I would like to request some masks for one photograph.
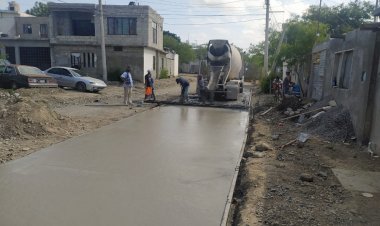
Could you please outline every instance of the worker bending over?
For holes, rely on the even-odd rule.
[[[188,93],[189,85],[190,85],[188,81],[185,79],[181,77],[176,79],[176,83],[180,85],[181,87],[181,93],[180,102],[183,103],[188,101]]]

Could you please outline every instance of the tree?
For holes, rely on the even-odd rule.
[[[30,10],[26,10],[26,13],[31,15],[38,16],[42,17],[50,15],[48,9],[47,4],[40,2],[36,1],[34,5]]]
[[[359,28],[361,24],[362,24],[368,21],[372,18],[372,13],[375,7],[374,5],[367,1],[362,1],[356,0],[347,4],[340,4],[336,6],[329,7],[325,5],[321,7],[319,16],[319,6],[310,6],[308,10],[302,17],[304,21],[311,22],[318,22],[325,24],[329,26],[328,33],[331,35],[341,35],[352,30]]]
[[[196,58],[195,52],[192,48],[192,46],[186,43],[181,42],[179,37],[175,34],[168,31],[164,31],[163,36],[163,41],[164,47],[169,48],[175,51],[179,56],[179,63],[188,63]]]
[[[315,22],[307,22],[300,20],[294,20],[288,22],[286,26],[285,40],[281,48],[279,55],[278,60],[284,59],[291,65],[304,62],[306,56],[310,55],[312,51],[313,46],[318,43],[325,41],[328,37],[327,30],[327,25],[319,23],[319,37],[317,34],[318,24]]]

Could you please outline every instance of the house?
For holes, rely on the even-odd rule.
[[[341,39],[332,39],[314,47],[312,55],[312,71],[309,83],[309,91],[308,96],[316,100],[333,99],[340,105],[349,110],[357,138],[360,143],[367,144],[372,141],[380,148],[380,63],[379,59],[380,51],[380,23],[363,25],[362,28],[348,33]]]
[[[132,72],[136,80],[144,81],[143,76],[148,69],[152,69],[152,76],[158,75],[165,57],[165,53],[163,49],[163,18],[148,6],[143,6],[131,4],[129,5],[107,5],[103,6],[105,36],[106,54],[106,59],[108,71],[119,69],[124,70],[127,66],[131,66]],[[73,66],[79,66],[86,73],[91,74],[95,74],[100,78],[102,74],[102,67],[100,45],[100,17],[99,6],[94,4],[62,3],[48,3],[50,14],[49,18],[50,22],[50,44],[53,53],[52,62],[53,65]]]
[[[36,66],[42,69],[52,66],[62,66],[77,67],[90,76],[102,78],[103,68],[102,70],[100,16],[99,5],[93,4],[71,3],[56,3],[48,2],[49,17],[31,17],[27,18],[15,14],[14,27],[15,34],[0,38],[1,48],[11,62]],[[109,75],[116,71],[122,71],[129,65],[135,80],[144,81],[144,75],[148,69],[152,72],[153,77],[159,76],[160,72],[167,64],[166,53],[163,48],[163,18],[149,6],[136,5],[132,2],[128,5],[103,5],[103,16],[105,36],[106,60]],[[0,21],[1,28],[4,21]]]
[[[0,10],[0,53],[6,56],[11,63],[24,64],[38,67],[42,69],[45,69],[51,66],[50,57],[51,57],[50,52],[48,34],[48,17],[36,17],[23,13],[19,12],[19,5],[14,1],[9,3],[9,7],[8,10]]]

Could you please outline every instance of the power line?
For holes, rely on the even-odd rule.
[[[261,16],[266,14],[185,14],[159,14],[162,15],[166,15],[177,16],[194,17],[225,17],[234,16],[238,17],[245,16]]]
[[[258,20],[263,20],[266,18],[255,18],[257,19],[243,20],[239,21],[225,22],[218,22],[212,23],[214,22],[206,23],[180,23],[176,24],[166,23],[163,24],[170,25],[205,25],[222,24],[227,24],[238,23],[242,23]]]
[[[245,2],[247,0],[234,0],[236,1],[232,1],[223,3],[207,4],[188,4],[190,7],[190,5],[195,6],[203,6],[201,7],[208,6],[210,7],[214,6],[225,5],[233,3],[241,2]],[[173,4],[183,6],[183,4],[178,4],[178,2],[170,1],[161,0],[160,3],[161,5],[163,2],[170,3],[172,6]],[[154,2],[143,0],[139,1],[141,2],[152,3],[156,3],[158,2]]]

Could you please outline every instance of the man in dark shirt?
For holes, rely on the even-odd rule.
[[[185,79],[181,77],[180,77],[176,79],[176,83],[180,85],[181,87],[181,96],[180,101],[181,103],[189,101],[188,100],[188,93],[189,85],[190,85],[188,81]]]
[[[288,70],[286,73],[286,76],[283,82],[284,95],[285,94],[291,95],[290,94],[290,88],[292,85],[290,73]]]

